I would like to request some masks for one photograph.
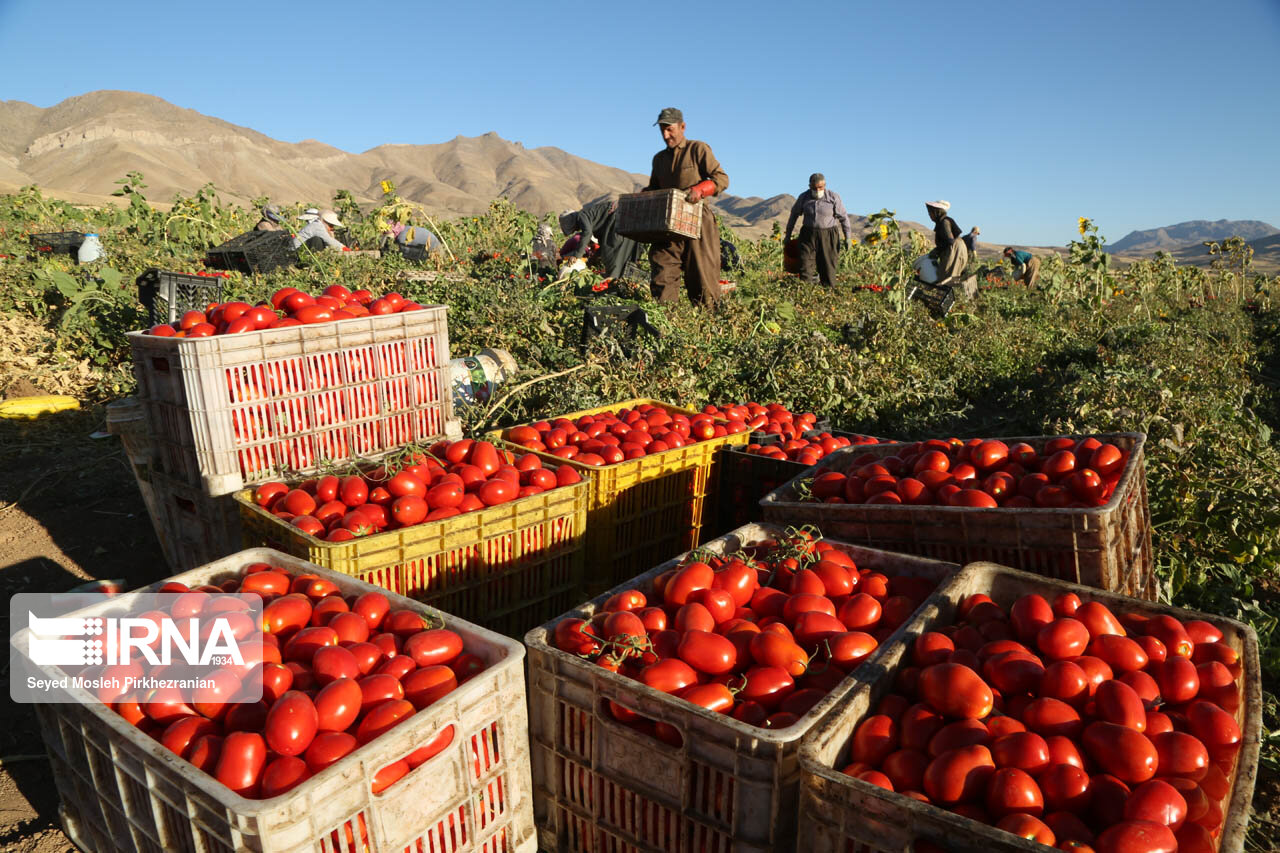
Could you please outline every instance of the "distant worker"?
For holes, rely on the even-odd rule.
[[[935,248],[928,256],[934,260],[937,270],[937,284],[944,284],[963,276],[968,263],[968,249],[961,236],[959,226],[947,213],[951,205],[947,200],[926,202],[927,213],[934,224]]]
[[[1003,253],[1004,257],[1010,259],[1015,266],[1015,273],[1014,280],[1023,282],[1030,288],[1034,288],[1040,271],[1041,262],[1039,258],[1024,250],[1016,250],[1011,247],[1006,247]]]
[[[332,210],[327,209],[319,212],[317,219],[310,221],[300,229],[294,237],[292,243],[292,248],[297,249],[304,245],[309,249],[317,252],[327,247],[341,251],[345,246],[333,236],[335,228],[343,227],[338,215]]]
[[[255,227],[254,231],[277,231],[282,230],[280,213],[277,207],[269,205],[262,208],[262,217]]]
[[[320,217],[320,211],[316,208],[308,208],[297,218],[301,221],[306,222],[312,222],[318,220]]]
[[[566,210],[559,217],[559,224],[562,232],[566,237],[580,231],[579,242],[563,256],[567,262],[585,256],[594,237],[599,246],[598,256],[606,278],[614,280],[622,278],[626,265],[639,258],[640,246],[636,241],[618,234],[616,230],[617,202],[607,200],[589,204],[577,211]]]
[[[650,246],[651,292],[660,301],[679,300],[679,288],[681,277],[691,302],[708,307],[714,306],[720,295],[720,242],[717,221],[710,205],[703,205],[700,239],[677,238],[654,243]],[[681,110],[669,106],[661,111],[655,124],[659,126],[666,148],[653,156],[650,179],[644,190],[673,189],[687,190],[687,201],[696,203],[724,192],[730,180],[707,143],[685,138],[686,127]]]
[[[968,234],[964,235],[963,240],[971,257],[976,257],[977,245],[977,237],[981,232],[979,226],[974,226]]]
[[[443,244],[435,234],[423,227],[394,222],[388,228],[386,236],[393,241],[402,254],[418,259],[443,252]]]
[[[809,177],[809,188],[800,194],[792,208],[785,231],[784,244],[789,241],[797,218],[803,216],[797,247],[802,278],[809,282],[815,281],[815,263],[817,271],[816,278],[825,287],[834,287],[841,243],[846,245],[852,240],[852,229],[845,206],[837,193],[827,189],[824,174],[816,173]]]

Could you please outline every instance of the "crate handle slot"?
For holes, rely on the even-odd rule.
[[[656,720],[637,712],[615,700],[601,699],[598,716],[607,725],[611,724],[623,726],[635,733],[649,738],[667,747],[674,749],[683,749],[685,740],[684,734],[679,728],[667,722]],[[664,737],[625,725],[630,722],[643,722],[652,723],[655,731],[663,731]]]
[[[155,370],[166,373],[170,372],[169,360],[165,357],[152,357],[152,363]]]
[[[413,748],[400,758],[387,764],[376,773],[370,785],[371,793],[379,797],[384,796],[420,768],[444,752],[454,739],[455,729],[454,725],[450,724],[428,740],[425,744]],[[396,777],[394,768],[403,762],[408,769]],[[393,778],[380,782],[379,777],[388,772]]]

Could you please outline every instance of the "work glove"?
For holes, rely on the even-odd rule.
[[[703,199],[714,195],[716,191],[714,182],[710,180],[703,180],[692,187],[688,192],[687,201],[691,203],[695,203]]]

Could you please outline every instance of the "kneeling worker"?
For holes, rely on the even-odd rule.
[[[292,248],[297,249],[304,245],[314,251],[319,251],[327,247],[341,251],[345,246],[333,236],[334,229],[343,226],[335,211],[326,209],[320,212],[317,218],[309,222],[298,231],[292,242]]]
[[[1014,280],[1023,282],[1030,288],[1034,287],[1039,275],[1041,263],[1039,258],[1026,251],[1016,250],[1011,247],[1006,247],[1003,253],[1004,257],[1009,259],[1015,264],[1015,273]]]
[[[659,301],[679,300],[679,285],[682,277],[691,302],[709,307],[714,305],[720,296],[720,242],[717,221],[710,205],[703,205],[700,239],[673,239],[652,244],[649,256],[652,270],[651,291]],[[730,181],[707,143],[685,138],[685,124],[681,110],[669,107],[661,110],[657,122],[666,147],[653,157],[650,178],[645,190],[674,189],[687,190],[687,200],[695,204],[725,191]]]

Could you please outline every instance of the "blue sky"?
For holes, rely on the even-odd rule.
[[[605,164],[643,173],[660,141],[652,122],[663,105],[683,108],[690,136],[710,142],[731,178],[731,194],[765,196],[803,190],[808,173],[821,170],[855,213],[894,208],[902,218],[924,221],[923,201],[945,197],[962,228],[978,224],[990,242],[1063,245],[1075,235],[1076,216],[1092,216],[1112,242],[1130,231],[1195,219],[1257,219],[1280,224],[1280,0],[1126,0],[1067,2],[734,2],[545,4],[532,2],[209,3],[0,0],[0,98],[45,106],[97,88],[142,91],[287,141],[314,138],[354,153],[384,143],[430,143],[492,131],[530,147],[550,145]]]

